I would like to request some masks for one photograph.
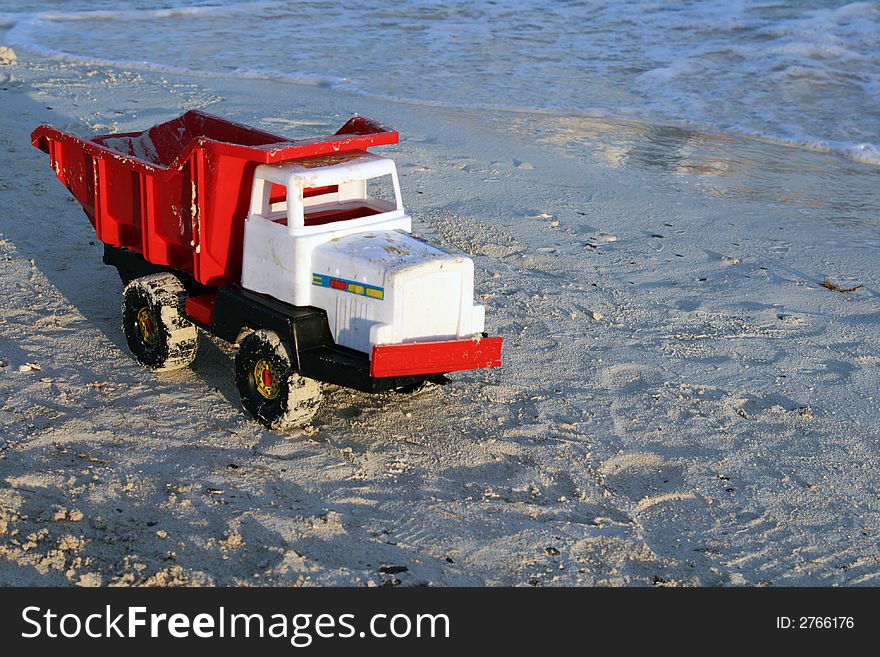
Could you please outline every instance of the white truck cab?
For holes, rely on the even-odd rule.
[[[452,254],[411,236],[411,217],[404,212],[395,162],[364,151],[350,151],[275,165],[259,165],[255,171],[249,212],[245,224],[241,287],[298,306],[311,306],[324,309],[336,344],[370,354],[373,346],[470,338],[484,332],[484,307],[474,304],[474,268],[472,260],[462,255]]]

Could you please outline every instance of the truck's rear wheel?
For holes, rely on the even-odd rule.
[[[236,383],[240,393],[243,407],[258,421],[269,428],[278,431],[283,431],[304,425],[312,419],[318,410],[322,396],[320,384],[315,380],[300,376],[294,371],[288,350],[276,333],[268,330],[259,330],[249,334],[241,340],[235,359]]]
[[[132,280],[123,290],[123,328],[131,351],[140,364],[154,371],[167,371],[186,367],[194,360],[198,347],[198,328],[183,314],[183,306],[186,293],[182,283],[171,273],[157,273]]]

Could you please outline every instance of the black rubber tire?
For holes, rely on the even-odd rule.
[[[320,383],[312,379],[300,376],[293,368],[288,349],[275,332],[267,330],[259,330],[250,333],[240,341],[235,358],[236,382],[244,409],[256,420],[270,429],[281,432],[303,426],[309,422],[318,411],[322,395]],[[256,374],[259,365],[263,370],[268,366],[271,372],[271,387],[261,390]]]
[[[171,273],[157,273],[132,280],[124,287],[122,308],[123,328],[130,350],[140,364],[153,371],[167,371],[184,368],[191,364],[197,354],[199,333],[198,329],[184,314],[183,309],[186,293],[182,283]]]

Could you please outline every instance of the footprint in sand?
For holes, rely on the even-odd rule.
[[[602,369],[599,374],[598,381],[602,387],[623,393],[630,394],[655,388],[664,381],[663,375],[659,370],[637,363],[621,363]]]
[[[774,241],[773,245],[768,248],[769,252],[776,255],[783,255],[790,251],[791,246],[788,242],[778,241]]]
[[[650,501],[661,496],[675,495],[684,488],[684,467],[657,454],[649,452],[621,452],[601,465],[600,471],[607,486],[612,490],[639,504],[651,506]]]

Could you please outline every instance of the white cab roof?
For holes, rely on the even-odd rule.
[[[351,181],[368,179],[384,175],[393,175],[396,170],[393,160],[362,151],[348,151],[344,152],[312,157],[280,164],[260,165],[256,171],[256,176],[280,185],[289,185],[305,188],[319,187]]]

